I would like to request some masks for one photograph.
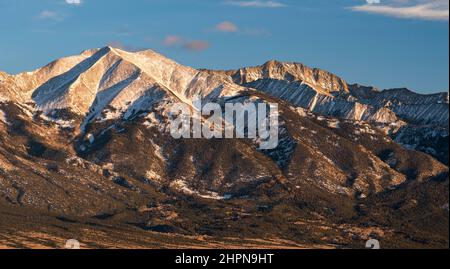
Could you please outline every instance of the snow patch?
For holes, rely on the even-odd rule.
[[[6,115],[1,109],[0,112],[0,121],[4,123],[5,124],[9,125],[9,123],[6,117]]]
[[[232,198],[232,196],[228,194],[222,196],[215,192],[209,191],[202,193],[199,192],[191,189],[185,181],[181,180],[176,180],[170,184],[171,187],[176,189],[188,195],[202,197],[200,198],[215,200],[228,200]]]
[[[42,114],[41,113],[40,118],[47,122],[50,122],[55,124],[59,126],[57,127],[64,128],[75,128],[74,121],[74,120],[67,121],[69,120],[56,119]]]
[[[161,125],[162,122],[161,121],[154,112],[152,112],[150,113],[144,117],[145,121],[144,121],[143,125],[147,127],[147,129],[149,129],[153,127],[157,127]]]
[[[95,140],[95,136],[92,134],[88,134],[86,138],[87,138],[90,144],[93,144]]]
[[[331,120],[333,121],[328,121],[328,127],[331,128],[336,129],[340,128],[340,124],[339,120]]]
[[[100,123],[105,122],[111,120],[115,120],[119,118],[120,118],[122,113],[118,110],[105,109],[102,113],[102,117],[100,117],[99,121]]]
[[[306,109],[299,107],[296,109],[297,114],[301,117],[307,117],[308,115],[308,113]]]
[[[146,178],[158,181],[162,178],[161,177],[159,174],[152,170],[150,170],[146,172],[146,175],[145,173]]]
[[[150,141],[152,145],[155,150],[155,154],[160,160],[164,162],[167,161],[166,157],[164,156],[162,147],[161,147],[155,143],[154,143],[152,139],[149,139],[149,141]]]

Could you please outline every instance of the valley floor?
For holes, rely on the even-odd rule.
[[[302,244],[288,240],[274,238],[268,239],[236,238],[218,238],[207,236],[193,236],[145,231],[126,225],[121,226],[93,223],[80,223],[66,219],[55,219],[50,217],[28,214],[20,211],[11,211],[2,209],[0,215],[0,249],[64,249],[68,239],[79,240],[81,249],[325,249],[337,248],[336,246],[315,244]]]
[[[69,218],[47,215],[35,210],[16,207],[0,207],[0,249],[64,249],[68,240],[73,239],[80,241],[80,249],[299,249],[364,249],[366,240],[372,235],[377,234],[383,247],[387,249],[398,248],[418,249],[429,248],[448,248],[448,243],[441,240],[421,241],[409,236],[407,241],[403,232],[386,229],[358,225],[344,224],[319,223],[307,220],[296,223],[299,229],[310,235],[303,238],[280,238],[269,233],[265,236],[237,235],[223,236],[191,235],[168,232],[162,232],[148,231],[127,223],[110,222],[102,220]]]

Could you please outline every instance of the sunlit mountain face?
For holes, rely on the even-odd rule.
[[[178,248],[182,247],[311,248],[362,248],[370,238],[377,238],[388,248],[448,248],[448,92],[425,95],[404,88],[384,90],[350,83],[335,74],[294,62],[270,61],[262,65],[231,70],[196,69],[182,65],[152,50],[132,52],[111,46],[87,50],[78,55],[59,59],[35,71],[13,75],[0,72],[0,215],[1,247],[19,248],[62,247],[68,238],[76,238],[85,248]],[[221,108],[229,104],[277,104],[277,146],[263,150],[259,138],[174,138],[170,131],[174,121],[172,106],[183,103],[194,112],[197,101],[216,104]],[[208,115],[200,115],[199,122],[208,121]]]

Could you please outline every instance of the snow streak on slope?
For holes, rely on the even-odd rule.
[[[0,111],[0,122],[4,123],[5,124],[9,124],[9,123],[4,112],[1,110]]]
[[[360,120],[384,123],[399,121],[394,113],[384,108],[377,109],[368,105],[362,104],[354,101],[350,96],[338,98],[332,95],[323,94],[310,87],[310,86],[301,82],[289,82],[281,80],[267,79],[261,79],[244,85],[246,86],[257,89],[263,92],[287,101],[294,105],[304,108],[319,114],[339,117],[356,120]]]

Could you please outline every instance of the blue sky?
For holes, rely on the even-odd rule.
[[[85,49],[105,46],[109,44],[131,50],[151,48],[183,64],[199,68],[228,69],[261,64],[270,59],[300,62],[336,73],[351,83],[356,82],[381,88],[406,87],[424,93],[447,91],[449,86],[449,43],[448,0],[254,0],[248,1],[218,0],[0,0],[0,69],[12,74],[37,68],[56,58],[76,54]]]

